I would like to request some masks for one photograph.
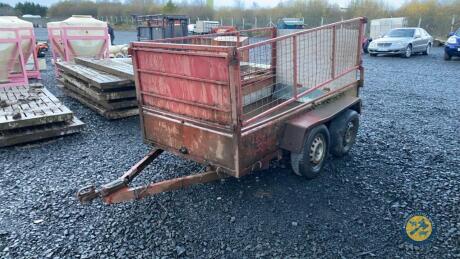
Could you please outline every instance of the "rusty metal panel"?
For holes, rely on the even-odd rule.
[[[263,158],[279,150],[278,141],[281,135],[282,129],[285,121],[281,121],[277,123],[266,127],[265,127],[246,135],[242,135],[240,146],[240,165],[241,169],[238,175],[240,177],[252,171],[262,168],[264,163]]]
[[[144,51],[140,51],[137,53],[138,57],[138,69],[149,71],[163,72],[168,74],[189,76],[197,78],[209,80],[228,81],[228,60],[223,56],[211,56],[206,54],[215,54],[215,52],[195,52],[191,50],[184,52],[162,52],[156,49],[149,51],[147,49]]]
[[[160,147],[164,148],[175,153],[182,152],[183,156],[202,163],[215,165],[217,167],[221,166],[230,171],[234,170],[234,162],[232,149],[233,143],[233,138],[232,134],[211,130],[189,124],[187,124],[147,112],[144,112],[143,117],[145,132],[145,138],[149,141]]]
[[[239,177],[253,170],[265,167],[270,159],[279,155],[280,147],[294,151],[302,140],[308,126],[330,118],[348,106],[337,103],[324,105],[325,109],[314,108],[325,101],[330,101],[338,94],[353,88],[350,94],[342,94],[349,103],[359,102],[357,90],[357,74],[360,70],[360,54],[355,45],[362,35],[363,17],[275,38],[276,34],[273,29],[267,29],[237,32],[225,35],[232,36],[236,42],[248,37],[249,45],[239,47],[234,44],[214,47],[212,39],[220,35],[194,36],[131,44],[131,52],[133,56],[137,90],[145,142],[204,164],[218,167],[230,174]],[[286,120],[294,129],[292,134],[286,134]],[[299,131],[302,139],[291,142],[293,137]]]
[[[145,106],[166,111],[173,113],[224,125],[229,124],[231,119],[231,110],[228,75],[228,66],[229,62],[227,56],[217,55],[216,57],[212,51],[201,51],[189,50],[188,54],[194,51],[194,55],[186,55],[183,53],[157,51],[158,49],[149,49],[145,47],[136,52],[137,60],[138,84],[137,88],[141,95],[142,102]],[[223,54],[219,48],[218,53]]]
[[[145,105],[175,113],[222,124],[228,124],[230,121],[230,105],[229,90],[228,86],[219,84],[189,80],[180,78],[174,78],[170,76],[158,75],[154,75],[145,73],[138,76],[142,86],[141,91],[143,102]]]

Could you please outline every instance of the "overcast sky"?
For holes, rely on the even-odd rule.
[[[254,2],[262,6],[268,6],[272,7],[276,5],[280,2],[287,2],[287,0],[250,0],[246,1],[243,2],[245,2],[247,7],[250,7],[252,4]],[[383,0],[383,2],[385,2],[394,7],[398,7],[408,0]],[[350,1],[351,0],[329,0],[330,3],[336,3],[343,7],[347,6]],[[214,0],[214,2],[217,6],[222,5],[229,6],[227,5],[231,5],[235,2],[233,1],[219,1]],[[216,3],[221,2],[218,4]]]
[[[247,7],[251,7],[253,2],[254,2],[261,6],[265,6],[272,7],[276,5],[282,1],[286,2],[288,0],[250,0],[244,1]],[[42,0],[38,1],[30,0],[0,0],[0,2],[9,4],[14,6],[18,2],[30,1],[33,2],[48,6],[59,1],[60,0]],[[214,2],[216,7],[227,6],[232,6],[235,2],[232,0],[215,0]],[[393,7],[398,7],[407,0],[382,0],[388,4]],[[351,0],[329,0],[329,2],[338,4],[343,7],[347,5]],[[177,0],[174,2],[181,2],[181,0]]]

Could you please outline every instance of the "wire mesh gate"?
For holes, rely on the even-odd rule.
[[[241,83],[243,90],[252,87],[251,91],[243,91],[244,99],[242,108],[243,126],[249,124],[281,107],[294,102],[303,103],[313,101],[320,97],[352,83],[358,81],[361,62],[361,40],[363,36],[364,24],[362,19],[351,20],[284,35],[285,31],[279,30],[276,38],[266,40],[238,48],[238,54],[241,61]],[[243,61],[249,53],[248,62]]]

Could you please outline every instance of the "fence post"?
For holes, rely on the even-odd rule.
[[[242,21],[242,28],[244,31],[245,27],[245,21],[243,16]]]
[[[422,19],[421,15],[419,18],[418,25],[418,27],[421,27]]]
[[[451,27],[450,32],[453,32],[454,30],[456,16],[454,15],[452,15]]]
[[[255,16],[254,20],[255,18],[254,23],[254,27],[257,28],[257,16]]]
[[[220,17],[220,25],[223,26],[224,26],[223,21],[222,17],[221,19]]]

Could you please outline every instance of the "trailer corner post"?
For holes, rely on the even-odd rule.
[[[293,86],[292,88],[293,92],[292,97],[295,99],[293,100],[297,100],[298,96],[297,97],[298,78],[297,79],[298,74],[297,67],[297,37],[295,34],[292,39],[292,46],[293,50],[292,52],[293,58],[292,56],[293,68]]]
[[[230,89],[232,108],[232,122],[233,128],[232,132],[233,136],[233,154],[234,158],[235,170],[237,177],[241,171],[239,160],[240,162],[240,152],[239,145],[241,137],[241,132],[243,117],[243,107],[241,97],[241,86],[240,61],[240,57],[243,52],[238,50],[239,38],[240,34],[238,31],[236,46],[233,50],[233,56],[230,60],[229,65],[229,75]]]
[[[364,39],[364,35],[367,23],[368,23],[368,21],[367,17],[361,17],[362,23],[360,24],[359,31],[358,53],[357,61],[358,69],[360,74],[359,78],[358,87],[360,88],[364,86],[364,76],[365,78],[364,68],[362,65],[363,61],[362,60],[362,52],[361,54],[362,48],[362,43]]]
[[[332,54],[331,71],[331,78],[334,79],[335,79],[336,69],[336,38],[337,30],[335,24],[332,28]]]
[[[271,68],[273,69],[273,73],[276,74],[276,67],[277,59],[276,61],[277,56],[277,52],[276,47],[277,46],[276,42],[273,42],[271,45]],[[272,27],[271,30],[271,39],[273,39],[277,37],[277,31],[276,27]]]
[[[140,86],[140,77],[139,64],[137,56],[137,52],[133,43],[131,41],[128,51],[130,51],[132,56],[132,61],[133,65],[134,77],[135,85]],[[138,103],[139,113],[139,117],[141,132],[142,138],[145,139],[146,135],[144,124],[143,108],[144,102],[143,104],[143,99],[139,88],[139,91],[136,91],[136,96]]]

